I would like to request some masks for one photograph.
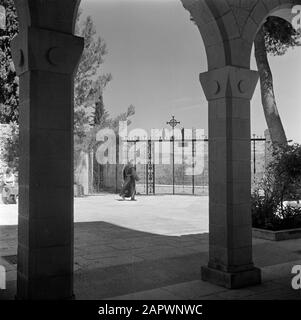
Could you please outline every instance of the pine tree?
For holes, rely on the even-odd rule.
[[[96,144],[96,133],[101,129],[107,127],[112,129],[117,133],[119,126],[119,121],[128,121],[128,125],[131,121],[129,118],[135,114],[135,107],[130,105],[127,110],[114,118],[111,118],[105,107],[104,100],[104,90],[113,78],[110,73],[100,73],[104,58],[107,53],[106,44],[103,39],[98,36],[92,18],[89,16],[82,20],[82,12],[80,9],[77,20],[76,34],[85,38],[85,44],[83,53],[75,79],[75,105],[74,120],[75,148],[77,151],[82,150],[86,151],[94,149]]]
[[[74,119],[74,131],[79,140],[83,140],[90,128],[94,123],[95,105],[96,102],[102,94],[105,87],[111,79],[111,74],[100,74],[100,68],[104,61],[104,57],[107,53],[106,45],[104,41],[101,37],[97,36],[95,26],[91,17],[89,16],[82,20],[81,19],[82,12],[80,9],[77,20],[76,34],[84,38],[85,42],[84,49],[76,75],[74,83],[75,88]]]
[[[98,100],[95,104],[94,117],[94,125],[97,126],[101,124],[102,122],[106,122],[109,116],[108,112],[105,109],[103,98],[103,93],[104,89],[112,78],[110,74],[109,74],[102,77],[99,89]]]

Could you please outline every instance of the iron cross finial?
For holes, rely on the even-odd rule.
[[[165,123],[169,125],[174,129],[179,123],[180,125],[180,121],[177,121],[173,115],[172,118],[169,122]]]

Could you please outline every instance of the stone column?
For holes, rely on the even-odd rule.
[[[19,217],[17,291],[17,299],[70,299],[73,295],[73,74],[76,68],[83,49],[83,39],[64,32],[29,26],[23,26],[19,35],[12,41],[12,47],[15,66],[20,79],[20,157],[19,180]],[[52,6],[53,2],[42,3]]]
[[[250,100],[253,94],[258,78],[257,71],[231,66],[224,67],[200,74],[200,80],[209,104],[209,261],[208,266],[202,267],[202,279],[229,288],[237,288],[260,283],[261,279],[260,270],[254,267],[252,259],[252,230],[250,206],[251,169],[250,148]]]

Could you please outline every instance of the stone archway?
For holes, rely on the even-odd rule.
[[[189,11],[203,38],[206,49],[208,62],[208,72],[200,74],[200,80],[209,104],[209,255],[209,265],[202,267],[202,279],[230,288],[235,288],[261,283],[261,271],[254,266],[252,255],[252,229],[250,203],[251,174],[250,169],[250,101],[253,95],[258,79],[257,71],[250,70],[250,58],[253,42],[257,32],[267,16],[282,8],[290,8],[297,4],[300,4],[300,0],[224,0],[181,0],[185,8]]]
[[[73,294],[73,75],[83,49],[83,40],[73,35],[75,19],[80,0],[15,0],[20,24],[20,34],[13,40],[12,47],[15,66],[20,79],[20,183],[17,299],[70,299]],[[210,194],[209,214],[210,218],[210,237],[209,264],[201,270],[203,279],[231,288],[260,283],[260,270],[254,267],[252,260],[252,244],[250,202],[250,103],[258,78],[257,71],[250,71],[250,57],[253,40],[260,25],[268,14],[283,6],[289,7],[295,4],[300,4],[301,0],[181,0],[184,6],[191,14],[203,38],[207,53],[209,71],[199,76],[209,103],[209,164]]]

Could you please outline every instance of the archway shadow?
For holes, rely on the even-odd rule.
[[[75,258],[74,291],[77,299],[113,299],[122,296],[132,298],[131,294],[145,292],[151,293],[153,297],[160,293],[160,287],[170,287],[201,280],[201,268],[208,260],[208,233],[203,233],[179,236],[168,236],[139,231],[104,222],[75,223]],[[280,243],[258,239],[253,239],[254,261],[259,267],[268,270],[264,273],[271,277],[273,269],[288,263],[301,259],[298,241],[294,240]],[[213,285],[202,282],[196,291],[200,293]],[[223,287],[217,290],[226,290]],[[217,288],[210,287],[211,290]],[[169,299],[173,299],[172,294]]]
[[[208,234],[198,234],[182,236],[166,236],[138,231],[103,222],[95,222],[93,223],[80,223],[75,225],[75,263],[74,286],[77,299],[105,299],[136,292],[154,289],[173,284],[200,279],[200,266],[208,260]]]

